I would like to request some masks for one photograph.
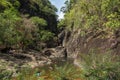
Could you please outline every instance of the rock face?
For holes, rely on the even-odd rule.
[[[99,53],[105,53],[109,51],[110,51],[115,54],[119,54],[120,52],[120,30],[116,31],[113,35],[109,35],[109,37],[103,38],[102,39],[103,33],[106,37],[108,35],[104,33],[106,32],[101,32],[103,31],[95,33],[93,32],[87,32],[87,35],[81,36],[80,34],[81,30],[79,29],[75,29],[77,30],[67,31],[69,30],[64,31],[64,33],[64,35],[60,35],[63,37],[58,36],[63,39],[60,40],[63,40],[61,45],[65,48],[66,48],[67,54],[68,57],[72,58],[76,58],[77,56],[77,54],[82,53],[87,53],[91,51],[91,50],[95,50]],[[59,34],[62,34],[63,32],[61,33]]]

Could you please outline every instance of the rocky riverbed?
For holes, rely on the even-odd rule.
[[[38,51],[30,50],[25,52],[19,51],[11,51],[11,53],[0,53],[0,64],[1,62],[0,67],[1,69],[6,70],[13,71],[15,73],[18,71],[22,68],[27,67],[33,68],[47,66],[45,65],[50,66],[55,64],[57,65],[61,65],[65,63],[66,62],[71,62],[72,64],[73,60],[68,58],[67,57],[67,53],[65,48],[61,46],[59,46],[55,48],[47,48],[40,52]]]

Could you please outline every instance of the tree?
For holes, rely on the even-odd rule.
[[[18,41],[19,43],[20,38],[20,34],[18,32],[17,27],[20,27],[18,26],[17,26],[17,22],[19,22],[21,20],[20,17],[17,16],[17,12],[13,9],[9,9],[7,10],[6,10],[2,13],[0,13],[0,41],[1,45],[11,46],[17,43]]]
[[[46,20],[47,24],[47,28],[45,29],[52,31],[54,33],[58,32],[57,31],[57,17],[56,13],[57,9],[56,10],[55,6],[52,5],[49,1],[50,0],[17,0],[19,1],[21,5],[19,9],[19,11],[23,14],[29,14],[29,17],[33,16],[37,16]]]
[[[119,9],[120,5],[120,1],[118,0],[76,0],[74,3],[73,0],[70,0],[70,2],[73,2],[71,7],[69,11],[70,12],[66,12],[65,17],[65,21],[67,25],[69,28],[76,27],[81,29],[81,33],[83,31],[85,34],[87,30],[91,31],[91,30],[95,32],[100,31],[104,31],[108,33],[109,33],[113,32],[112,33],[120,27],[120,22],[119,17],[120,19],[120,13],[119,15],[120,11]]]
[[[57,33],[57,17],[56,13],[57,9],[48,1],[50,0],[1,0],[0,3],[0,31],[0,46],[4,45],[4,46],[8,47],[17,46],[23,48],[29,48],[29,46],[38,46],[35,44],[41,43],[39,42],[44,42],[48,41],[52,39],[55,33]]]

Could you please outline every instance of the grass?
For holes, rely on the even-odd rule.
[[[53,68],[52,66],[50,70],[50,68],[45,69],[41,68],[37,68],[33,70],[34,69],[31,69],[27,68],[22,70],[17,77],[16,77],[11,80],[82,80],[80,79],[81,75],[80,77],[81,70],[80,69],[76,69],[76,67],[71,64],[67,64],[69,63],[66,64],[62,66],[57,66],[56,64]]]
[[[0,74],[0,80],[120,80],[120,60],[119,55],[117,55],[109,53],[100,54],[93,52],[88,53],[90,54],[80,54],[80,58],[78,60],[80,64],[80,68],[76,67],[71,63],[66,63],[62,65],[55,65],[51,67],[35,68],[36,69],[26,68],[22,69],[18,74],[18,76],[17,76],[13,78],[13,76],[11,79],[11,73],[6,71],[2,71]]]
[[[0,80],[10,80],[12,75],[12,72],[4,70],[2,71],[1,69],[0,74]]]
[[[80,72],[81,74],[81,70],[74,66],[72,65],[74,64],[67,64],[69,63],[65,64],[64,66],[58,66],[60,67],[56,66],[55,66],[53,70],[51,72],[51,76],[53,79],[54,80],[74,80],[82,78],[81,77]]]
[[[119,55],[117,55],[109,53],[100,54],[92,52],[86,55],[86,54],[79,55],[81,56],[81,58],[80,63],[83,74],[82,72],[82,76],[83,75],[85,80],[120,80],[120,60]]]

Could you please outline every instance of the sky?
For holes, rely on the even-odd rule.
[[[55,4],[55,6],[58,10],[58,12],[57,13],[59,17],[58,18],[58,19],[62,19],[64,16],[64,12],[63,14],[60,10],[63,5],[64,7],[64,2],[67,0],[50,0],[50,1],[54,6]]]

